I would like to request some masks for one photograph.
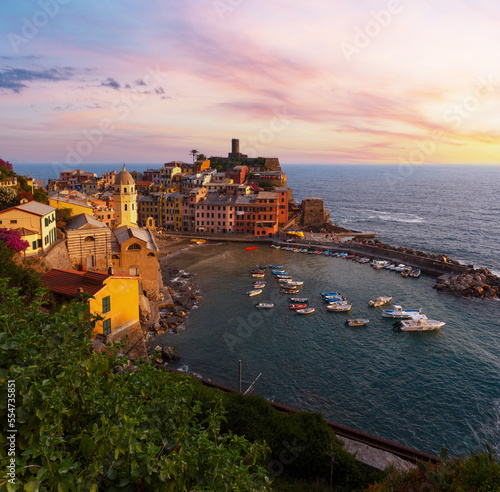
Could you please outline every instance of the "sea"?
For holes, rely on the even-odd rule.
[[[237,389],[239,360],[243,367],[243,391],[251,387],[252,393],[299,409],[322,413],[328,419],[435,455],[445,446],[454,456],[484,449],[486,443],[500,450],[500,301],[469,299],[432,289],[436,279],[425,274],[416,280],[345,259],[288,252],[262,245],[248,252],[245,244],[222,243],[193,246],[170,263],[194,274],[202,296],[196,308],[190,312],[180,334],[164,334],[159,341],[177,347],[182,359],[172,366]],[[435,165],[410,166],[384,165],[282,165],[296,201],[309,197],[322,197],[334,223],[357,231],[376,232],[382,242],[445,255],[462,262],[500,274],[500,166]],[[317,312],[303,316],[288,310],[288,296],[281,293],[268,267],[264,292],[258,297],[247,297],[253,281],[249,271],[257,265],[281,264],[295,279],[305,281],[298,296],[307,296]],[[439,332],[403,333],[393,326],[394,320],[381,317],[381,308],[368,308],[368,301],[381,295],[391,295],[394,303],[408,309],[421,308],[424,315],[447,323]],[[353,302],[350,314],[326,312],[321,292],[341,292]],[[57,177],[60,170],[51,165],[13,165],[16,172],[39,178]],[[121,169],[121,165],[82,165],[78,168],[97,173]],[[347,327],[344,321],[357,316],[371,320],[365,327]],[[274,302],[273,310],[255,309],[255,302]],[[127,166],[128,171],[161,167],[153,164]]]

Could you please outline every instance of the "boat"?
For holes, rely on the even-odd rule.
[[[265,287],[266,286],[266,282],[261,281],[259,282],[254,282],[253,286],[255,290],[256,289],[261,289]]]
[[[254,304],[256,308],[262,308],[269,309],[274,307],[274,304],[272,303],[261,302],[261,303]]]
[[[257,246],[254,246],[250,247],[246,247],[245,250],[250,251],[252,251],[258,249],[258,247]]]
[[[411,271],[409,275],[414,278],[416,278],[420,277],[421,273],[420,269],[416,268]]]
[[[322,296],[325,297],[338,296],[342,294],[339,292],[331,292],[329,293],[321,293]]]
[[[381,296],[373,300],[370,300],[368,304],[369,306],[378,307],[382,305],[387,303],[392,300],[392,296]]]
[[[337,296],[327,296],[323,297],[323,300],[327,302],[333,302],[347,299],[344,296],[340,295]]]
[[[250,273],[254,274],[254,273],[258,274],[262,274],[266,272],[265,271],[261,269],[254,269],[250,270]]]
[[[363,326],[369,323],[369,320],[367,319],[349,319],[344,323],[347,324],[349,326]]]
[[[400,264],[398,265],[394,268],[392,269],[395,271],[400,272],[407,266],[403,264]]]
[[[196,243],[197,244],[205,244],[206,242],[206,240],[204,239],[196,239],[194,238],[189,241]]]
[[[258,268],[262,270],[264,270],[268,267],[266,266],[264,266],[258,265]]]
[[[330,304],[325,307],[328,309],[326,310],[339,312],[348,311],[352,308],[352,304],[344,303],[346,304]]]
[[[283,265],[270,265],[268,266],[272,269],[282,269],[283,267]]]
[[[299,290],[298,288],[295,288],[291,289],[282,289],[282,292],[286,294],[295,294],[299,292]]]
[[[401,276],[405,277],[405,278],[409,276],[409,275],[412,270],[412,268],[407,266],[400,272],[401,274]]]
[[[394,305],[394,309],[384,310],[382,312],[382,316],[385,317],[399,318],[400,319],[411,318],[412,316],[420,314],[421,310],[422,309],[414,310],[403,310],[401,306],[397,305]]]
[[[309,307],[311,308],[307,308],[296,310],[296,313],[301,314],[311,314],[315,312],[315,308],[313,307]]]
[[[291,276],[290,278],[278,278],[278,283],[282,284],[286,284],[288,285],[291,280]],[[286,275],[285,277],[287,277]]]
[[[429,331],[433,330],[438,329],[445,325],[445,322],[434,320],[430,320],[425,317],[423,318],[415,319],[403,320],[397,323],[398,327],[403,331]]]
[[[255,290],[248,291],[247,294],[249,296],[254,296],[258,295],[262,293],[262,289],[253,289]]]
[[[290,301],[298,303],[307,303],[309,300],[309,298],[291,297],[290,296],[289,301]]]
[[[307,304],[303,303],[296,303],[294,304],[290,304],[289,307],[290,310],[296,310],[303,309],[307,308]]]
[[[381,269],[386,267],[389,263],[388,261],[376,259],[377,260],[373,260],[372,265],[374,269]]]
[[[265,276],[265,274],[263,273],[256,273],[252,274],[252,277],[255,278],[264,278]]]
[[[349,303],[347,299],[343,298],[341,298],[341,299],[329,301],[327,301],[327,304],[331,306],[334,305],[345,305]]]

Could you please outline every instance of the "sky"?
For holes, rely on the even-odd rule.
[[[250,156],[280,157],[280,163],[392,163],[402,165],[427,164],[498,164],[500,160],[500,65],[500,3],[489,0],[361,0],[354,2],[331,0],[119,0],[3,0],[0,10],[0,157],[15,163],[59,163],[64,167],[77,167],[82,163],[161,163],[173,160],[191,161],[189,151],[195,149],[208,156],[226,156],[233,138],[240,139],[240,151]]]

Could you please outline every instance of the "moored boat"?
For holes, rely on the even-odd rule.
[[[252,277],[255,278],[264,278],[265,276],[265,274],[263,273],[256,273],[252,274]]]
[[[363,326],[369,323],[369,320],[367,319],[347,319],[345,323],[349,326]]]
[[[326,306],[327,310],[332,311],[339,312],[348,311],[352,308],[352,304],[344,303],[346,304],[330,304]]]
[[[305,297],[304,298],[298,297],[291,297],[290,296],[289,301],[300,303],[307,303],[309,300],[309,298]]]
[[[256,308],[260,308],[269,309],[274,307],[274,304],[272,303],[261,302],[261,303],[254,304]]]
[[[283,265],[269,265],[270,268],[275,269],[282,269],[283,267]]]
[[[370,300],[368,304],[369,306],[378,307],[387,303],[392,300],[392,296],[381,296],[373,300]]]
[[[445,322],[434,320],[430,320],[426,318],[415,319],[403,320],[398,323],[399,327],[402,331],[429,331],[433,330],[438,329],[445,325]]]
[[[401,306],[397,305],[394,305],[394,309],[387,309],[382,311],[382,316],[385,317],[399,318],[400,319],[410,318],[421,313],[421,309],[415,310],[403,310]]]
[[[296,313],[301,314],[311,314],[315,312],[315,308],[313,307],[309,307],[311,308],[307,308],[296,310]]]
[[[412,268],[407,266],[400,272],[401,274],[401,276],[405,277],[405,278],[409,276],[411,271],[412,271]]]
[[[420,277],[421,273],[420,269],[416,268],[414,269],[412,269],[409,275],[414,278],[416,278]]]
[[[266,286],[266,282],[254,282],[253,286],[255,290],[256,289],[261,289],[265,287]]]
[[[307,304],[303,303],[296,303],[294,304],[290,304],[289,306],[289,310],[294,310],[303,309],[307,308]]]
[[[296,286],[302,286],[304,282],[302,281],[293,281],[289,280],[287,285]]]
[[[339,292],[330,292],[328,293],[324,292],[326,293],[321,293],[321,294],[323,297],[338,296],[342,294]]]
[[[255,290],[248,291],[247,294],[249,296],[254,296],[258,295],[262,293],[262,289],[253,289]]]

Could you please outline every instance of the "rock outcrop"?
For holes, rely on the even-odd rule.
[[[450,291],[467,297],[484,298],[491,298],[500,297],[500,278],[493,274],[488,269],[480,269],[476,270],[472,269],[467,272],[458,275],[439,278],[434,288],[443,291]]]

